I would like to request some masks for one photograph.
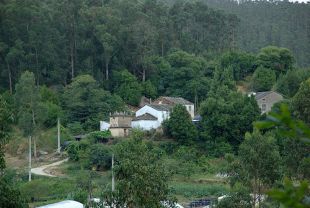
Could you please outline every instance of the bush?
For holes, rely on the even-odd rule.
[[[104,145],[96,144],[97,145],[93,145],[90,147],[89,158],[89,162],[90,166],[94,167],[95,165],[96,169],[97,170],[107,170],[111,168],[112,153],[110,148]]]
[[[66,149],[70,160],[77,161],[78,161],[82,158],[85,158],[85,153],[86,155],[89,148],[89,143],[87,141],[83,141],[79,142],[75,141],[76,142],[71,142]]]
[[[94,142],[99,143],[104,143],[108,142],[109,138],[113,137],[112,136],[110,131],[108,130],[106,131],[95,131],[90,133],[90,138],[94,140]]]

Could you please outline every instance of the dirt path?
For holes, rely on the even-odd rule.
[[[52,177],[57,177],[57,175],[54,175],[50,173],[47,169],[49,169],[53,167],[57,166],[69,160],[67,159],[69,158],[56,162],[46,165],[41,166],[39,167],[33,168],[31,169],[31,173],[38,175]]]

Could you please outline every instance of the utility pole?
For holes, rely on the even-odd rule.
[[[115,188],[114,174],[114,154],[112,154],[112,192],[114,192]]]
[[[60,120],[58,117],[57,122],[57,132],[58,144],[57,153],[60,153]]]
[[[29,136],[29,183],[31,180],[31,136]]]

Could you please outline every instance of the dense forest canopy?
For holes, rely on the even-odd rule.
[[[246,1],[239,4],[234,1],[211,0],[199,1],[157,1],[149,0],[141,1],[133,0],[129,1],[119,0],[115,1],[101,0],[58,1],[43,0],[5,0],[0,3],[0,89],[13,91],[15,85],[22,72],[29,70],[34,72],[37,84],[56,85],[66,85],[70,83],[72,78],[80,74],[90,74],[108,90],[112,91],[115,84],[113,80],[113,72],[126,69],[140,81],[150,80],[156,88],[160,88],[154,80],[154,70],[163,69],[161,65],[154,68],[154,60],[158,63],[161,57],[165,57],[177,49],[205,58],[208,62],[208,66],[203,68],[212,68],[212,61],[217,55],[227,51],[242,49],[251,52],[255,52],[268,45],[280,46],[289,48],[293,53],[299,66],[308,66],[310,53],[310,19],[309,4],[301,4],[285,2]]]

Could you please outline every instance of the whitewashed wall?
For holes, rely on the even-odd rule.
[[[194,118],[195,114],[195,110],[194,105],[185,105],[186,109],[189,113],[191,116],[191,118]]]
[[[109,123],[104,121],[100,121],[100,131],[105,131],[109,129],[110,125]]]
[[[159,122],[161,126],[162,121],[169,118],[169,112],[167,111],[159,111],[147,105],[146,105],[140,109],[136,112],[136,117],[139,116],[144,115],[142,114],[148,113],[158,118],[158,122]]]
[[[135,128],[148,131],[149,130],[154,129],[158,129],[156,128],[160,127],[160,123],[156,120],[141,120],[137,121],[132,121],[132,128]]]

